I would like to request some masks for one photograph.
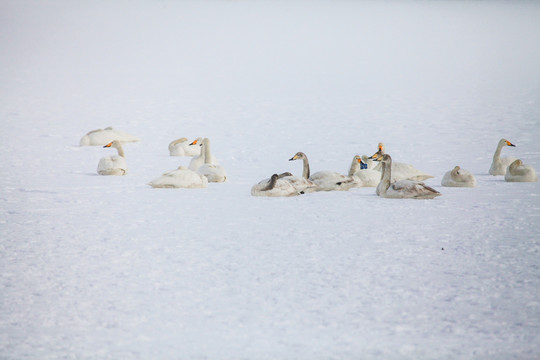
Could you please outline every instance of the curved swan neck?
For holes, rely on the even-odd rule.
[[[506,144],[505,140],[503,139],[501,139],[498,144],[496,150],[494,154],[493,159],[495,161],[500,159],[500,156],[502,149]]]
[[[270,179],[270,181],[268,185],[264,187],[261,191],[266,191],[270,190],[274,188],[277,182],[278,176],[277,174],[273,174]]]
[[[303,163],[303,177],[307,179],[310,177],[310,169],[308,160],[307,155],[306,157],[304,153],[304,156],[302,157]]]

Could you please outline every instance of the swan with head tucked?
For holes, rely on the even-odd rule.
[[[349,176],[355,180],[355,187],[375,187],[379,184],[381,177],[381,172],[379,171],[373,170],[373,160],[369,159],[366,155],[358,156],[360,155],[355,155],[352,162],[351,167],[349,171]]]
[[[377,195],[386,198],[395,198],[430,199],[441,195],[439,192],[419,181],[405,179],[392,182],[391,180],[392,164],[392,158],[387,154],[380,154],[374,159],[383,163],[382,170],[382,175],[380,183],[377,187]]]
[[[196,156],[200,155],[201,151],[201,147],[198,143],[202,141],[202,137],[198,137],[197,139],[190,143],[187,138],[183,137],[173,141],[168,145],[170,156]]]
[[[505,175],[505,181],[510,182],[538,182],[538,177],[533,167],[529,165],[525,165],[522,160],[518,159],[511,163],[508,167],[507,171]]]
[[[165,173],[159,177],[154,179],[147,184],[155,188],[205,188],[208,186],[208,182],[207,178],[203,175],[189,169],[181,165],[178,169],[170,171]]]
[[[132,142],[136,142],[140,140],[136,137],[119,130],[113,129],[112,127],[108,127],[104,129],[99,129],[93,130],[89,132],[80,139],[80,146],[98,146],[105,145],[115,140],[117,140],[123,143]]]
[[[496,150],[493,156],[493,160],[491,166],[489,170],[489,174],[496,176],[497,175],[505,175],[507,170],[508,166],[518,158],[514,157],[505,157],[501,158],[500,155],[503,147],[508,146],[515,147],[515,145],[505,139],[501,139],[498,143]]]
[[[347,176],[331,171],[320,171],[310,175],[309,161],[304,152],[298,152],[289,160],[291,161],[301,159],[303,160],[303,178],[310,181],[316,185],[315,191],[346,191],[356,186],[354,177]]]
[[[289,181],[282,179],[287,176],[293,176],[289,173],[284,173],[279,175],[277,174],[273,174],[270,179],[264,180],[254,185],[251,189],[251,195],[254,196],[279,197],[284,197],[295,196],[300,194],[292,184]]]
[[[201,152],[201,156],[203,157],[204,161],[203,165],[198,168],[197,172],[203,175],[207,178],[209,182],[225,182],[227,176],[224,168],[220,165],[216,163],[212,163],[212,157],[210,149],[210,142],[208,138],[204,138]]]
[[[108,156],[101,158],[98,164],[97,171],[98,175],[117,175],[119,176],[127,174],[127,164],[125,159],[125,155],[120,141],[115,140],[103,146],[104,148],[109,147],[116,148],[119,155],[114,155]]]
[[[466,170],[459,167],[460,166],[455,166],[453,170],[446,172],[441,181],[441,185],[447,187],[476,187],[477,181],[473,174]]]
[[[220,165],[216,158],[212,155],[210,151],[208,151],[209,156],[206,156],[204,149],[205,143],[208,144],[208,149],[210,142],[208,138],[205,138],[201,141],[196,142],[198,143],[201,149],[200,155],[192,158],[189,165],[189,169],[196,171],[203,165],[207,163],[215,165]],[[190,144],[195,144],[195,140],[194,142]]]
[[[399,181],[397,180],[408,179],[418,181],[426,180],[433,177],[433,176],[415,168],[413,165],[404,163],[396,162],[392,162],[392,180]],[[369,159],[375,159],[376,156],[385,154],[385,146],[382,142],[378,144],[378,151]],[[381,162],[374,167],[374,170],[381,171],[383,166]]]

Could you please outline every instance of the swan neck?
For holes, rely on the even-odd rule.
[[[357,160],[358,159],[354,158],[351,164],[351,165],[348,176],[353,176],[359,169],[360,165]]]
[[[204,141],[203,146],[203,150],[201,153],[202,157],[203,155],[204,163],[206,164],[210,164],[211,162],[211,157],[210,144],[208,141]]]
[[[125,154],[123,149],[121,145],[119,144],[117,147],[117,151],[119,156],[122,157],[126,158],[125,157]]]
[[[504,147],[505,143],[502,141],[500,141],[494,154],[493,159],[495,161],[499,160],[500,159],[500,155],[503,147]]]
[[[266,191],[270,190],[274,188],[277,182],[278,177],[273,177],[275,176],[271,177],[269,184],[262,189],[262,191]]]
[[[309,164],[307,157],[308,156],[304,156],[303,159],[303,177],[307,179],[309,179],[310,175],[310,171]]]
[[[391,181],[391,162],[385,163],[387,162],[383,162],[382,165],[381,180],[379,181],[383,184],[382,189],[384,192],[390,187]]]

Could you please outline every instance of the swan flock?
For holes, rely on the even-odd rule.
[[[412,165],[393,161],[392,157],[387,154],[384,143],[379,143],[376,153],[369,157],[365,155],[355,155],[347,172],[343,174],[338,172],[325,170],[312,173],[307,155],[302,152],[296,152],[288,161],[302,160],[302,176],[296,176],[289,172],[274,173],[268,178],[262,180],[251,187],[251,195],[265,197],[288,197],[323,191],[345,191],[360,187],[376,187],[375,193],[380,197],[394,199],[432,199],[442,194],[423,182],[435,177],[418,169]],[[185,157],[191,158],[188,166],[180,165],[176,169],[167,171],[160,176],[150,181],[148,185],[155,188],[206,188],[210,182],[226,182],[227,178],[226,172],[211,151],[209,138],[199,137],[190,142],[187,138],[183,137],[170,142],[168,148],[170,156]],[[111,175],[122,176],[128,173],[125,153],[122,144],[140,141],[137,137],[111,127],[90,131],[80,139],[80,146],[99,146],[116,149],[118,154],[102,157],[96,170],[99,175]],[[492,176],[504,176],[505,182],[538,182],[538,177],[533,167],[512,156],[500,157],[504,147],[516,148],[516,145],[503,138],[498,142],[489,171]],[[456,165],[452,170],[447,171],[442,178],[441,187],[477,187],[477,181],[474,174]]]

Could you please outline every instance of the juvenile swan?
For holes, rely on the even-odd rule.
[[[299,195],[294,186],[288,181],[283,179],[284,176],[278,175],[274,173],[268,181],[264,180],[254,185],[251,189],[251,195],[254,196],[279,197],[286,197]]]
[[[392,162],[392,180],[396,181],[404,179],[408,179],[417,181],[421,181],[426,180],[433,177],[433,176],[415,168],[413,165],[404,163],[396,162]],[[385,146],[382,142],[378,144],[378,151],[372,156],[368,159],[375,159],[379,155],[385,155]],[[382,162],[374,168],[374,170],[382,171]]]
[[[181,165],[178,169],[170,171],[155,179],[147,184],[155,188],[205,188],[208,186],[208,182],[207,178],[203,175],[193,171]]]
[[[468,170],[462,169],[457,165],[453,170],[446,172],[441,181],[441,185],[447,187],[475,187],[477,183],[476,178]]]
[[[187,138],[183,137],[173,141],[168,145],[170,156],[198,156],[201,152],[201,148],[198,143],[202,141],[202,138],[200,137],[190,143]]]
[[[298,152],[289,160],[291,161],[301,159],[303,160],[303,177],[316,185],[315,191],[347,191],[356,185],[353,177],[340,174],[336,172],[328,171],[320,171],[310,176],[309,162],[307,156],[302,152]]]
[[[518,158],[514,157],[505,157],[501,158],[500,155],[503,147],[508,146],[515,147],[515,145],[505,139],[501,139],[498,143],[496,150],[493,156],[493,160],[491,166],[489,170],[489,174],[494,175],[505,175],[508,166]]]
[[[113,129],[112,127],[108,127],[104,129],[99,129],[93,130],[89,132],[80,139],[80,146],[100,146],[105,145],[115,140],[118,140],[123,143],[130,142],[136,142],[140,140],[136,137],[119,130]]]
[[[518,159],[510,164],[505,175],[505,181],[510,182],[538,182],[538,177],[533,167],[529,165],[524,165],[522,161]]]
[[[377,188],[379,196],[386,198],[402,198],[425,199],[430,199],[435,197],[441,195],[439,192],[421,182],[407,179],[391,182],[392,160],[389,154],[380,155],[380,153],[375,160],[382,162],[382,175],[380,183]]]
[[[210,142],[208,138],[204,138],[201,153],[205,163],[198,168],[197,172],[203,175],[207,178],[209,182],[225,182],[227,177],[225,170],[221,165],[212,163],[212,157],[210,149]]]
[[[114,155],[101,158],[98,164],[97,171],[98,175],[125,175],[127,172],[127,164],[125,159],[125,155],[121,144],[119,140],[115,140],[103,146],[104,148],[109,147],[116,148],[119,155]]]

